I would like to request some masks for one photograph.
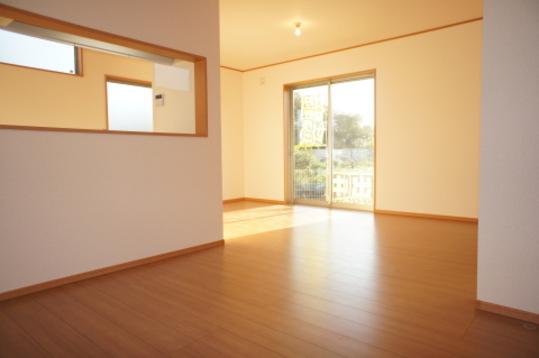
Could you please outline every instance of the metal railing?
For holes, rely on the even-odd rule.
[[[294,169],[294,199],[304,199],[322,201],[326,201],[326,191],[327,171],[325,168],[313,169],[310,168],[306,169]]]
[[[368,205],[372,203],[373,193],[373,173],[364,169],[340,169],[334,170],[332,180],[333,202],[362,205]],[[329,196],[326,192],[327,172],[325,168],[312,169],[294,169],[294,198],[321,201],[326,201]]]

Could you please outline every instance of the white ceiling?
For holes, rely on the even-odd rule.
[[[248,0],[220,0],[221,42],[221,65],[244,70],[301,57],[338,49],[472,19],[482,17],[482,0]],[[298,21],[302,23],[303,35],[299,37],[293,35],[294,24]]]

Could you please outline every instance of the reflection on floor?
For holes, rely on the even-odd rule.
[[[262,205],[251,203],[225,205],[225,231],[230,239],[225,246],[85,281],[0,303],[0,356],[100,356],[279,357],[456,357],[539,357],[539,330],[526,330],[520,321],[475,310],[476,240],[477,225],[318,208]]]

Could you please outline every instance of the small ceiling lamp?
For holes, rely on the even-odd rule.
[[[295,27],[294,32],[295,36],[300,36],[302,35],[301,22],[297,22],[296,24],[295,22]]]

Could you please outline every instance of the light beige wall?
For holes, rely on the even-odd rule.
[[[244,160],[243,107],[242,73],[225,69],[221,69],[221,109],[222,131],[222,152],[223,174],[223,199],[232,199],[244,197]]]
[[[154,131],[158,132],[179,133],[196,133],[195,116],[195,99],[194,90],[188,91],[179,91],[166,88],[154,87],[153,94],[164,94],[165,98],[165,106],[154,106]]]
[[[481,132],[481,180],[478,258],[478,299],[493,303],[539,314],[539,223],[536,216],[539,211],[539,145],[538,141],[539,131],[539,69],[538,65],[539,51],[539,2],[535,0],[485,0],[485,37],[483,53],[483,86]]]
[[[152,81],[153,77],[153,64],[147,61],[83,49],[83,76],[77,76],[55,73],[9,65],[0,64],[0,85],[1,111],[0,124],[87,129],[106,129],[106,102],[105,75],[113,75],[133,79]]]
[[[195,138],[135,135],[52,132],[0,129],[0,292],[99,268],[222,239],[222,216],[219,99],[219,17],[217,0],[188,0],[135,2],[128,0],[2,0],[6,4],[78,24],[207,57],[208,63],[208,114],[209,134],[208,138]]]
[[[245,196],[278,200],[284,200],[284,154],[283,85],[323,77],[376,69],[376,111],[377,139],[376,195],[377,209],[471,217],[477,217],[478,190],[480,83],[482,22],[468,24],[347,51],[247,72],[243,74]]]
[[[175,65],[188,72],[188,78],[184,78],[177,73],[166,71],[162,73],[163,65],[155,65],[154,69],[153,94],[164,94],[164,105],[154,105],[154,131],[160,132],[179,133],[196,133],[195,107],[194,76],[194,63],[190,62],[182,61]],[[164,77],[173,83],[167,83],[168,87],[159,82]],[[170,66],[168,69],[175,68]]]

